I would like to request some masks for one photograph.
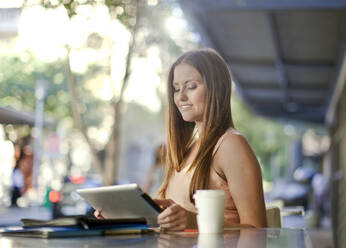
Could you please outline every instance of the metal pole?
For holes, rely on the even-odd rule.
[[[36,98],[35,119],[34,134],[33,132],[34,140],[34,149],[33,154],[34,158],[33,165],[33,188],[37,189],[38,187],[38,180],[39,168],[41,160],[41,142],[43,125],[44,117],[44,102],[45,90],[46,82],[43,80],[38,80],[36,84],[35,94]]]

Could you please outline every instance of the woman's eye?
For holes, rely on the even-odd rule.
[[[198,86],[194,83],[190,83],[192,84],[188,84],[187,87],[189,89],[194,89]]]
[[[173,88],[174,93],[175,92],[179,92],[179,88]]]

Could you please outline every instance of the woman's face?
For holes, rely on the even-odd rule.
[[[175,67],[174,72],[173,84],[174,94],[174,101],[181,114],[183,119],[188,122],[202,122],[205,109],[206,101],[206,86],[204,80],[198,71],[194,67],[190,65],[185,63],[181,63]]]

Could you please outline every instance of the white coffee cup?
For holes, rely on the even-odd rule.
[[[197,220],[199,233],[222,233],[224,228],[224,216],[225,200],[226,196],[223,190],[199,190],[194,194],[195,204],[198,212],[197,216]]]

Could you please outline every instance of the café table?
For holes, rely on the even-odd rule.
[[[185,232],[178,232],[162,233],[154,232],[142,234],[106,236],[84,237],[49,239],[14,237],[10,237],[0,236],[0,248],[35,247],[35,248],[46,247],[70,247],[79,248],[106,247],[149,248],[153,247],[158,248],[183,248],[187,247],[192,248],[236,247],[254,247],[258,248],[267,247],[277,248],[294,247],[312,247],[310,238],[304,229],[274,228],[245,229],[228,228],[221,234],[199,234],[195,231]]]

